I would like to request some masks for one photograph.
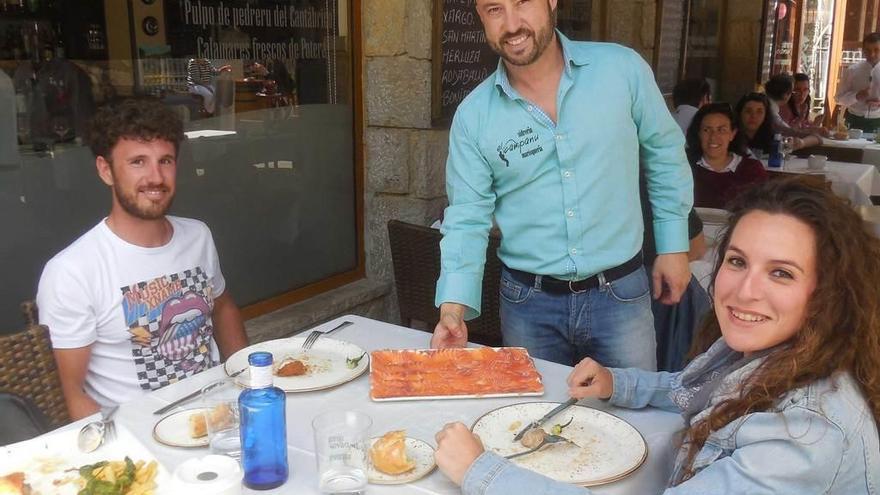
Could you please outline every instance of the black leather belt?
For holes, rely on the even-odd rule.
[[[563,280],[548,276],[541,276],[541,290],[550,293],[564,294],[584,292],[599,286],[599,274],[579,281]],[[620,265],[601,272],[607,282],[611,282],[630,274],[635,271],[643,265],[642,252],[640,251],[631,259]],[[511,277],[518,282],[531,287],[535,286],[536,275],[511,268],[505,266]]]

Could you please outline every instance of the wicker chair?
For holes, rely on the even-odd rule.
[[[433,325],[439,320],[439,311],[434,305],[436,284],[440,273],[440,241],[442,237],[439,230],[391,219],[388,223],[388,230],[401,320],[405,326],[413,326],[413,321],[418,321],[427,325],[429,331],[433,330]],[[467,322],[469,341],[491,346],[501,346],[501,332],[499,316],[499,292],[501,263],[496,254],[501,240],[497,235],[490,235],[483,280],[481,317]]]
[[[70,422],[52,349],[48,328],[38,324],[36,305],[32,302],[26,302],[21,305],[25,317],[26,327],[23,331],[13,334],[0,336],[0,391],[12,393],[30,399],[49,420],[54,428]]]

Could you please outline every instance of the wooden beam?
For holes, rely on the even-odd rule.
[[[866,15],[867,5],[867,0],[855,0],[860,2],[859,8],[858,31],[858,35],[857,39],[860,41],[864,38],[865,34]]]
[[[873,0],[872,5],[871,15],[869,16],[870,22],[870,32],[877,32],[877,26],[878,16],[880,16],[880,12],[877,11],[880,9],[880,0]]]
[[[829,71],[825,102],[825,113],[824,124],[827,126],[832,125],[836,125],[836,122],[832,122],[831,118],[835,111],[836,107],[836,103],[834,99],[838,83],[841,73],[841,66],[842,52],[844,37],[844,26],[846,15],[847,0],[837,0],[835,6],[833,19],[832,36],[832,40],[830,50]]]

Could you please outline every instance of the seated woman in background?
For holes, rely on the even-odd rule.
[[[776,74],[765,83],[764,88],[770,103],[770,117],[774,132],[787,136],[791,136],[811,141],[805,146],[818,145],[822,143],[820,135],[828,135],[828,131],[820,127],[808,127],[804,128],[791,126],[782,115],[783,109],[789,108],[789,103],[792,97],[794,89],[794,80],[790,74]]]
[[[753,92],[745,95],[736,103],[735,112],[738,122],[738,127],[745,138],[748,147],[755,156],[759,157],[770,153],[774,135],[771,122],[767,117],[770,113],[770,106],[769,99],[762,93]]]
[[[822,115],[818,115],[815,120],[811,120],[810,115],[812,102],[810,92],[810,80],[808,75],[804,73],[796,73],[793,77],[793,90],[787,104],[779,106],[779,113],[781,118],[792,128],[819,132]]]
[[[769,177],[761,162],[748,156],[744,146],[742,136],[738,133],[735,118],[729,104],[725,103],[713,103],[704,106],[696,113],[687,133],[687,151],[692,168],[694,187],[694,205],[698,207],[724,208],[727,202],[747,186],[764,181]]]
[[[771,103],[767,96],[761,93],[753,92],[747,94],[740,99],[735,108],[735,113],[738,120],[738,126],[744,137],[751,155],[757,158],[771,154],[774,133],[772,120]],[[795,137],[792,141],[792,150],[797,150],[802,148],[821,144],[821,139],[814,135],[806,138]]]
[[[577,365],[567,380],[571,397],[605,399],[612,405],[631,408],[656,407],[681,413],[687,424],[666,495],[704,494],[811,493],[858,495],[874,494],[880,466],[878,423],[880,419],[880,311],[880,241],[866,231],[858,214],[831,192],[794,178],[764,183],[739,196],[731,208],[730,223],[721,240],[712,289],[714,309],[704,322],[701,335],[710,345],[680,373],[649,372],[637,369],[607,369],[588,358]],[[438,448],[435,455],[439,468],[467,494],[550,493],[562,495],[591,493],[586,489],[551,480],[484,451],[480,441],[461,423],[447,425],[437,436]]]

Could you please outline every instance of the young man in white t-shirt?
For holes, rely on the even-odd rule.
[[[41,324],[49,326],[68,409],[73,420],[87,416],[106,406],[121,403],[204,370],[248,344],[240,312],[226,289],[212,235],[205,224],[197,220],[166,216],[175,194],[177,155],[183,136],[182,123],[170,109],[153,102],[128,100],[112,108],[103,108],[95,115],[88,137],[100,179],[111,188],[112,204],[109,215],[47,263],[40,280],[37,297]]]

